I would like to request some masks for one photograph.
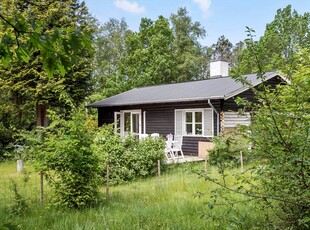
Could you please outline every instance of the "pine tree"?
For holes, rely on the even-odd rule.
[[[90,82],[91,78],[91,60],[93,56],[93,51],[86,48],[79,49],[79,35],[83,32],[90,34],[93,32],[93,20],[90,16],[84,3],[81,3],[77,0],[70,0],[60,1],[48,0],[30,1],[16,0],[13,5],[10,0],[5,0],[1,1],[0,15],[5,19],[13,21],[15,14],[17,18],[14,25],[17,26],[21,19],[25,20],[23,23],[25,33],[20,32],[14,41],[9,35],[17,31],[4,20],[0,20],[0,37],[2,37],[2,44],[5,38],[11,39],[8,47],[16,52],[11,54],[17,56],[10,59],[10,65],[6,66],[0,65],[0,88],[2,97],[6,103],[1,105],[10,109],[2,110],[2,117],[10,117],[9,122],[3,125],[8,129],[12,129],[12,125],[15,130],[30,128],[36,123],[40,126],[47,126],[47,122],[46,113],[48,108],[58,109],[60,113],[67,113],[71,105],[80,104],[88,94],[91,88]],[[72,35],[69,40],[61,40],[66,51],[65,55],[58,55],[55,53],[54,57],[44,55],[54,48],[52,39],[66,36],[64,31],[71,31]],[[60,71],[56,72],[49,72],[48,69],[53,69],[56,64]],[[31,41],[31,39],[40,39],[43,41]],[[31,27],[36,28],[35,32],[29,28]],[[34,34],[39,34],[39,36],[31,36]],[[43,48],[36,48],[41,45]],[[32,31],[27,34],[27,30]],[[25,44],[30,45],[25,48]],[[55,43],[60,41],[53,40]],[[78,49],[78,53],[74,52]]]

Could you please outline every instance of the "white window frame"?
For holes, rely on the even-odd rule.
[[[214,110],[211,108],[193,108],[191,109],[175,109],[175,122],[174,120],[175,126],[175,132],[176,134],[177,125],[176,112],[182,112],[182,136],[195,137],[214,137]],[[202,112],[202,133],[201,135],[191,134],[187,134],[186,131],[186,112]],[[212,134],[210,135],[205,135],[205,110],[210,110],[212,111],[211,115],[212,129]],[[192,130],[196,129],[195,128],[195,123],[193,120],[192,127],[193,125]],[[195,119],[194,116],[193,119]]]
[[[183,125],[182,131],[183,129],[183,135],[186,136],[203,136],[204,134],[204,110],[202,109],[185,109],[183,113],[183,118],[182,116],[183,122],[182,121]],[[202,116],[201,125],[202,123],[202,129],[201,134],[196,134],[195,125],[196,127],[195,114],[197,112],[201,112]],[[192,134],[187,134],[186,131],[186,127],[187,123],[186,120],[186,113],[192,113]]]
[[[114,112],[114,127],[115,133],[120,133],[121,131],[121,113],[119,112]],[[120,126],[118,130],[118,127],[118,121],[120,125],[119,126]],[[117,120],[119,119],[119,121]],[[118,117],[119,115],[119,118]]]
[[[121,114],[120,115],[120,133],[123,137],[124,136],[126,135],[124,127],[125,127],[125,118],[124,114],[126,113],[130,113],[130,132],[133,133],[133,116],[134,114],[138,114],[139,116],[139,124],[138,131],[140,133],[134,133],[138,135],[142,134],[142,116],[141,110],[121,110],[120,112],[116,112],[114,113],[114,117],[115,127],[117,127],[117,115]]]

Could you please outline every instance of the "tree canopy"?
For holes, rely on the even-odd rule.
[[[294,62],[294,55],[298,52],[300,47],[305,48],[310,48],[310,13],[305,13],[301,15],[295,10],[293,10],[289,4],[286,8],[278,10],[273,21],[266,25],[266,29],[263,36],[257,41],[253,40],[256,32],[248,27],[249,36],[246,40],[246,47],[240,55],[239,59],[240,63],[232,71],[238,75],[246,73],[261,72],[271,70],[277,70],[282,69],[287,75],[291,75],[289,69],[285,70],[285,66],[291,66]],[[259,62],[257,66],[257,61]]]
[[[59,108],[58,112],[64,114],[72,104],[79,104],[89,94],[92,73],[91,60],[93,53],[91,46],[92,19],[88,13],[84,3],[80,3],[76,0],[60,1],[38,1],[34,2],[18,0],[13,4],[7,0],[1,1],[0,15],[1,41],[0,45],[1,55],[0,75],[1,107],[0,116],[4,118],[1,122],[6,133],[13,133],[17,130],[29,129],[36,123],[40,126],[47,126],[46,111],[51,105],[55,109]],[[5,142],[13,140],[6,135],[1,141]]]

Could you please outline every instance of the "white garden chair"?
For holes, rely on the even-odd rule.
[[[139,137],[140,142],[141,141],[145,139],[150,135],[147,134],[140,134]]]
[[[172,147],[171,151],[172,151],[175,158],[183,158],[184,160],[184,155],[182,149],[183,140],[183,136],[175,136],[174,139],[174,141],[172,141]],[[179,154],[180,152],[180,156]]]
[[[151,136],[153,138],[158,138],[160,136],[159,133],[152,133]]]
[[[172,150],[172,146],[173,136],[174,135],[170,134],[166,136],[167,138],[165,150],[165,153],[167,160],[173,160],[175,159],[174,154]]]

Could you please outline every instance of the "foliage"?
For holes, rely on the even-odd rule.
[[[8,1],[2,1],[0,15],[1,25],[0,62],[3,66],[9,67],[10,63],[16,60],[20,62],[28,63],[32,58],[34,52],[38,52],[43,61],[43,67],[50,75],[54,73],[61,73],[63,76],[69,68],[71,64],[77,60],[77,53],[80,52],[80,48],[90,46],[90,40],[87,33],[80,29],[72,20],[69,28],[68,25],[55,25],[51,24],[61,15],[60,10],[65,8],[59,5],[60,1],[36,1],[35,3],[30,1],[17,1],[13,4],[8,4]],[[50,14],[46,12],[49,7],[58,7],[58,16],[54,13]],[[77,1],[74,1],[74,7],[78,8]],[[68,13],[68,17],[73,16],[73,14]]]
[[[249,38],[245,40],[246,44],[246,48],[241,53],[239,59],[239,64],[234,66],[233,71],[234,75],[241,75],[247,73],[260,72],[264,72],[272,70],[282,70],[286,76],[292,74],[290,67],[297,64],[295,61],[294,55],[298,53],[299,47],[310,49],[310,14],[308,11],[302,15],[298,14],[289,4],[286,8],[278,10],[273,21],[266,25],[265,33],[258,41],[254,41],[254,29],[247,28]]]
[[[28,204],[27,203],[25,198],[20,194],[18,186],[16,182],[12,179],[11,180],[11,190],[13,191],[14,195],[14,204],[10,207],[10,211],[12,215],[23,215],[29,208]]]
[[[259,103],[253,104],[252,108],[254,112],[252,117],[253,123],[250,127],[250,140],[254,148],[252,154],[262,160],[258,162],[246,173],[231,175],[227,174],[226,167],[222,170],[220,179],[205,175],[206,179],[215,183],[223,188],[213,191],[214,203],[220,196],[222,199],[226,196],[227,204],[232,205],[242,202],[247,202],[254,201],[256,207],[265,211],[268,222],[265,223],[265,227],[271,226],[277,228],[308,229],[310,218],[310,206],[309,177],[310,160],[309,156],[310,148],[310,137],[309,133],[310,121],[310,99],[309,95],[310,89],[310,68],[309,63],[310,59],[309,50],[305,49],[299,54],[294,56],[294,63],[300,63],[295,70],[295,64],[291,68],[293,75],[289,78],[290,82],[287,84],[279,85],[275,88],[266,86],[254,92]],[[232,176],[236,178],[235,184],[226,184],[227,178]],[[240,194],[244,195],[244,199],[235,199],[233,194]],[[228,154],[223,150],[223,158]],[[251,178],[247,177],[250,172]]]
[[[243,155],[243,159],[245,162],[248,160],[250,152],[249,151],[250,144],[247,136],[242,135],[242,133],[237,133],[239,132],[235,131],[214,138],[213,141],[215,145],[213,149],[209,151],[209,161],[212,165],[216,165],[221,173],[226,169],[236,167],[240,164],[240,151]]]
[[[125,56],[126,48],[126,40],[132,33],[128,28],[128,26],[124,18],[118,20],[113,18],[98,27],[94,41],[95,50],[94,65],[94,70],[93,72],[95,81],[94,83],[95,93],[99,96],[98,100],[104,97],[113,95],[119,93],[119,85],[126,79],[123,79],[120,73],[120,65],[121,57]],[[93,95],[93,97],[97,95]]]
[[[99,175],[100,171],[98,156],[94,154],[91,148],[93,141],[93,133],[85,123],[85,119],[81,112],[76,111],[71,120],[65,120],[55,115],[51,116],[53,121],[48,128],[42,130],[39,137],[40,139],[35,138],[33,139],[29,138],[30,150],[30,156],[32,156],[39,170],[44,171],[47,180],[55,190],[55,204],[61,206],[72,208],[80,208],[87,207],[94,204],[98,200],[100,179]]]
[[[170,20],[171,21],[174,38],[172,46],[173,51],[175,54],[176,72],[173,79],[173,82],[182,82],[194,80],[199,80],[207,78],[206,74],[208,53],[206,51],[199,42],[199,39],[204,39],[206,32],[199,22],[193,22],[191,17],[188,15],[188,11],[184,6],[178,9],[177,13],[171,15]]]
[[[172,14],[170,19],[160,16],[154,21],[148,18],[142,18],[138,32],[132,32],[127,27],[126,21],[123,19],[119,21],[115,19],[111,19],[100,28],[95,41],[96,53],[95,61],[96,65],[95,72],[95,78],[99,80],[95,82],[96,94],[91,97],[91,101],[98,99],[98,95],[107,96],[111,96],[136,87],[181,82],[193,80],[198,80],[207,78],[207,62],[210,58],[211,54],[210,50],[199,43],[199,39],[205,38],[205,30],[199,22],[193,22],[186,8],[180,8],[176,14]]]
[[[232,58],[232,50],[233,46],[231,42],[223,35],[219,37],[217,43],[212,45],[211,47],[213,52],[211,53],[213,53],[212,57],[213,61],[225,61],[230,62]]]
[[[93,31],[93,20],[88,13],[84,4],[76,0],[56,1],[28,1],[18,0],[13,2],[5,0],[1,2],[0,15],[0,37],[2,38],[0,46],[4,51],[0,55],[4,61],[0,65],[0,89],[1,93],[0,100],[0,124],[1,130],[0,137],[3,147],[16,140],[16,134],[21,130],[30,130],[36,125],[47,126],[47,118],[43,123],[47,109],[57,110],[59,114],[68,114],[73,105],[79,105],[89,93],[91,89],[91,61],[93,54],[91,43],[91,35]]]
[[[142,17],[140,25],[139,32],[130,34],[126,40],[126,54],[121,58],[120,69],[122,77],[118,80],[121,85],[124,79],[126,79],[124,89],[127,90],[135,87],[139,87],[149,85],[154,85],[171,82],[175,73],[175,66],[173,49],[171,44],[172,44],[174,38],[167,19],[162,16],[160,16],[154,23],[151,19],[143,18]]]
[[[275,206],[280,208],[279,215],[285,225],[295,226],[300,229],[309,227],[310,221],[310,194],[309,190],[310,182],[310,173],[309,169],[310,165],[309,151],[310,153],[310,136],[309,132],[310,122],[310,68],[309,63],[310,59],[309,50],[304,50],[301,54],[296,57],[298,62],[300,63],[291,78],[290,83],[286,86],[279,86],[277,90],[266,90],[263,95],[259,94],[261,106],[256,108],[256,113],[254,117],[254,125],[251,130],[252,134],[251,139],[256,146],[255,153],[268,160],[268,163],[263,170],[259,170],[262,192],[272,197],[276,197],[279,201]]]
[[[157,166],[157,161],[160,160],[162,165],[164,165],[164,141],[160,138],[147,138],[141,141],[134,136],[130,135],[126,138],[114,133],[113,127],[111,125],[102,127],[96,139],[96,144],[94,145],[94,149],[101,158],[103,165],[103,175],[106,176],[106,170],[109,166],[109,179],[111,184],[118,184],[127,181],[131,181],[140,178],[148,177],[156,174]]]

